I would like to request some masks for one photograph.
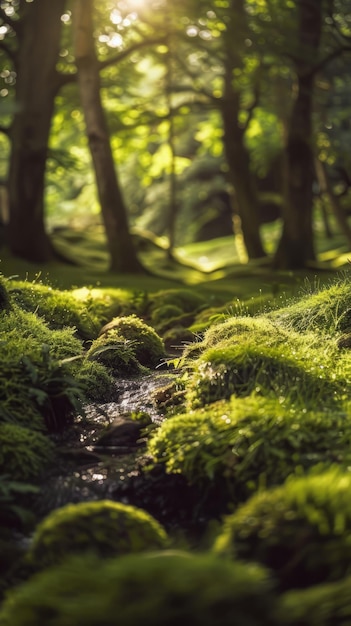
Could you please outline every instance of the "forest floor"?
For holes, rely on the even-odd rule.
[[[139,254],[148,273],[144,275],[116,275],[107,271],[108,261],[101,230],[88,232],[56,231],[54,241],[61,254],[71,258],[72,264],[51,263],[43,267],[13,258],[4,250],[0,250],[0,339],[2,354],[0,365],[0,503],[0,598],[10,592],[0,624],[30,626],[14,617],[21,608],[21,587],[16,600],[17,585],[24,581],[25,608],[33,601],[40,614],[43,601],[52,611],[70,610],[65,598],[56,600],[62,558],[81,552],[76,581],[78,595],[86,592],[85,572],[95,572],[87,560],[92,549],[98,557],[97,569],[104,566],[105,557],[133,552],[141,515],[146,514],[165,531],[171,552],[163,557],[156,593],[166,594],[164,623],[168,623],[168,594],[184,572],[184,562],[175,563],[178,573],[169,583],[167,558],[189,558],[190,567],[197,567],[203,602],[201,553],[209,559],[207,567],[228,568],[254,578],[250,584],[256,589],[256,570],[275,587],[265,622],[273,626],[310,626],[308,610],[317,611],[327,582],[339,602],[327,604],[325,620],[312,622],[318,626],[334,623],[337,612],[344,611],[343,586],[348,589],[351,557],[351,451],[351,359],[351,313],[350,252],[340,236],[328,241],[317,235],[318,261],[305,271],[272,272],[268,258],[250,263],[240,256],[239,243],[227,238],[183,246],[170,260],[161,241],[138,235]],[[153,597],[155,586],[147,573],[156,561],[137,561],[132,571],[146,571],[141,593]],[[47,566],[53,566],[53,596],[45,594]],[[131,515],[121,535],[115,515]],[[92,602],[104,611],[104,588]],[[215,580],[209,569],[203,583],[211,590]],[[153,550],[153,540],[147,538],[142,550]],[[82,623],[80,611],[85,602],[79,602],[77,623]],[[288,596],[299,588],[307,596]],[[307,622],[300,621],[299,611],[306,611]],[[110,560],[118,575],[120,561]],[[349,595],[345,594],[345,605],[351,614]],[[222,592],[232,599],[232,587]]]

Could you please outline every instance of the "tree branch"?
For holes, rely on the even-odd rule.
[[[100,70],[110,66],[121,62],[131,54],[138,50],[144,48],[142,47],[158,44],[166,43],[167,39],[165,36],[162,36],[148,39],[137,42],[129,47],[104,60],[99,62],[99,66]]]
[[[140,41],[132,45],[128,48],[104,60],[99,62],[99,70],[102,70],[115,64],[117,64],[126,59],[129,55],[146,46],[163,43],[166,43],[166,36]],[[64,85],[72,84],[77,82],[77,71],[70,73],[57,72],[57,93]]]

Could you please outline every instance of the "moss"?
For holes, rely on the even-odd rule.
[[[189,407],[196,408],[221,399],[228,399],[231,395],[246,396],[255,391],[265,395],[272,390],[278,396],[289,397],[293,400],[311,406],[333,401],[337,393],[341,394],[347,390],[347,380],[341,372],[339,378],[326,366],[329,359],[325,352],[315,350],[308,355],[307,351],[289,350],[284,343],[277,346],[266,346],[253,342],[250,336],[232,345],[222,344],[206,350],[194,364],[194,371],[188,386],[188,397]]]
[[[168,322],[170,320],[181,316],[183,312],[181,308],[175,305],[169,304],[165,304],[153,310],[151,316],[151,321],[152,325],[156,327],[164,322]]]
[[[275,618],[280,626],[348,626],[351,622],[351,596],[350,592],[351,584],[351,577],[349,576],[341,580],[333,583],[316,585],[308,589],[290,591],[283,594],[275,612]]]
[[[175,306],[183,312],[193,312],[206,305],[206,298],[194,290],[180,289],[169,289],[167,290],[163,290],[152,294],[152,298],[150,298],[150,306],[149,304],[150,313],[161,307],[168,306]]]
[[[294,408],[288,403],[283,404],[274,398],[249,397],[241,399],[233,398],[228,402],[219,402],[206,409],[176,416],[164,422],[150,438],[148,444],[148,451],[154,462],[163,465],[168,473],[181,473],[190,484],[196,484],[202,491],[204,499],[207,492],[209,498],[216,494],[218,509],[244,500],[262,485],[271,486],[283,483],[288,476],[296,471],[305,471],[319,463],[329,464],[337,462],[347,467],[351,461],[351,420],[346,414],[334,412],[310,412]]]
[[[0,312],[2,311],[6,311],[10,310],[11,306],[9,297],[7,289],[7,284],[5,280],[1,274],[0,275]]]
[[[85,339],[91,339],[97,336],[101,324],[105,317],[99,317],[89,305],[89,299],[81,300],[77,299],[70,291],[61,291],[50,286],[39,283],[29,283],[22,280],[21,281],[9,282],[9,293],[12,301],[25,311],[34,312],[39,317],[43,318],[51,329],[61,329],[67,326],[73,327],[77,331],[78,335]]]
[[[340,278],[328,286],[311,293],[305,295],[296,301],[291,303],[286,307],[282,308],[268,314],[271,319],[289,328],[293,328],[301,332],[308,330],[318,330],[318,332],[332,335],[338,332],[343,332],[351,327],[351,287],[349,279]]]
[[[128,505],[107,500],[96,502],[71,504],[56,510],[41,522],[36,530],[28,557],[30,562],[37,568],[41,568],[56,564],[69,555],[79,553],[91,551],[103,557],[155,549],[165,547],[167,543],[167,535],[161,525],[150,515],[141,509]]]
[[[30,481],[35,480],[42,475],[49,462],[53,460],[54,452],[53,445],[45,435],[11,423],[0,423],[0,473],[9,475],[13,481]]]
[[[162,340],[153,328],[134,315],[122,317],[116,317],[102,329],[101,334],[105,334],[113,330],[126,340],[130,342],[136,359],[144,366],[149,367],[156,367],[165,356],[164,346]]]
[[[79,386],[84,390],[84,394],[87,399],[102,402],[109,398],[114,388],[114,379],[110,370],[100,363],[85,357],[84,359],[79,361],[73,369],[74,376]]]
[[[271,615],[274,596],[267,572],[255,565],[235,564],[206,555],[193,555],[177,552],[144,555],[131,555],[106,561],[83,558],[72,560],[54,569],[48,570],[34,577],[26,584],[14,591],[4,604],[0,616],[1,626],[36,626],[41,623],[47,626],[118,626],[139,626],[143,624],[157,626],[178,626],[183,623],[195,626],[231,626],[236,623],[245,626],[272,626]]]
[[[126,339],[120,334],[118,330],[111,329],[106,332],[97,339],[93,341],[87,353],[87,359],[97,361],[109,369],[114,375],[120,377],[138,375],[141,371],[141,366],[135,355],[134,346],[132,342]]]
[[[50,345],[44,344],[34,335],[26,335],[31,330],[30,326],[23,334],[19,328],[6,333],[1,331],[0,336],[4,337],[2,344],[2,361],[0,365],[0,421],[11,421],[34,428],[47,428],[51,431],[61,430],[72,423],[73,413],[81,408],[81,401],[83,397],[83,390],[73,377],[69,363],[61,363],[52,356]]]
[[[218,537],[215,544],[214,552],[261,563],[275,571],[281,589],[305,587],[324,582],[339,580],[350,573],[351,553],[351,474],[342,472],[337,468],[331,468],[324,473],[308,476],[291,478],[282,486],[256,494],[225,521],[222,533]]]

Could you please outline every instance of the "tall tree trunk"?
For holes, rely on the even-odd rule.
[[[82,106],[84,113],[87,133],[95,174],[98,193],[110,256],[110,271],[122,273],[132,273],[144,271],[136,255],[129,229],[126,209],[116,173],[106,119],[101,100],[99,67],[95,49],[93,31],[93,14],[94,4],[93,0],[76,0],[74,7],[74,28],[75,54],[78,73],[78,82]]]
[[[314,165],[312,125],[312,115],[314,80],[313,66],[317,56],[320,42],[323,10],[321,0],[297,0],[298,22],[298,43],[299,49],[295,58],[296,86],[296,97],[293,104],[288,129],[287,143],[285,153],[285,168],[282,234],[274,257],[274,267],[281,269],[297,269],[306,267],[309,261],[315,260],[313,225],[313,193]]]
[[[316,158],[316,171],[318,180],[320,187],[323,201],[323,196],[326,196],[332,209],[341,231],[345,237],[349,245],[351,245],[351,230],[347,216],[340,204],[338,197],[335,196],[333,189],[326,167],[325,163]]]
[[[239,124],[240,100],[240,94],[233,87],[233,76],[232,67],[227,67],[225,78],[225,86],[223,98],[221,104],[221,110],[224,131],[223,136],[224,147],[231,180],[235,191],[236,204],[241,222],[241,228],[245,245],[249,259],[261,258],[265,256],[260,234],[259,204],[254,177],[250,169],[250,156],[244,141],[245,129]]]
[[[44,262],[53,257],[53,249],[45,230],[44,217],[44,186],[48,144],[57,86],[56,65],[59,51],[61,27],[61,18],[65,5],[65,0],[35,0],[35,2],[23,5],[18,36],[19,44],[16,60],[17,79],[16,92],[17,107],[13,120],[11,132],[11,149],[8,184],[10,218],[9,216],[8,238],[11,251],[15,255],[34,262]]]
[[[234,70],[243,68],[243,55],[245,51],[245,40],[247,33],[247,27],[244,0],[231,0],[228,15],[229,22],[226,31],[223,36],[225,47],[224,51],[225,57],[224,91],[220,107],[224,128],[223,140],[226,157],[229,169],[230,181],[233,185],[235,190],[236,203],[241,221],[241,227],[244,241],[249,259],[264,257],[265,253],[260,234],[260,227],[259,204],[254,177],[250,168],[250,155],[245,143],[245,127],[241,123],[239,119],[241,107],[240,102],[240,92],[234,84]],[[234,38],[232,33],[236,33]]]

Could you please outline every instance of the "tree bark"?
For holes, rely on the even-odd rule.
[[[127,213],[115,168],[105,114],[103,109],[100,91],[101,87],[98,61],[95,49],[93,31],[93,14],[94,4],[93,0],[76,0],[74,7],[74,42],[76,63],[78,72],[78,83],[90,150],[94,168],[97,187],[102,216],[105,228],[110,258],[110,270],[119,273],[134,273],[144,271],[136,255],[128,225]]]
[[[274,267],[281,269],[300,269],[306,267],[309,261],[315,260],[313,225],[313,196],[314,164],[312,122],[314,79],[313,65],[317,57],[320,42],[323,10],[321,0],[297,0],[298,22],[298,55],[294,59],[296,78],[296,94],[289,122],[285,155],[284,197],[283,208],[283,225],[282,234],[274,258]]]
[[[250,156],[244,141],[245,129],[239,125],[240,95],[233,87],[232,67],[228,66],[226,70],[224,95],[221,104],[221,110],[224,131],[223,140],[227,162],[230,174],[230,181],[233,185],[235,192],[236,203],[241,223],[241,228],[245,245],[249,259],[260,258],[266,256],[262,243],[260,233],[259,204],[254,177],[250,169]]]
[[[224,91],[220,106],[223,123],[223,142],[230,175],[230,180],[235,190],[236,203],[241,221],[241,227],[245,245],[249,259],[264,257],[265,253],[260,234],[259,204],[255,181],[250,168],[250,155],[245,143],[245,127],[240,123],[239,116],[241,108],[240,97],[240,91],[234,84],[234,70],[243,68],[242,56],[245,50],[245,42],[247,27],[245,9],[243,0],[231,0],[228,12],[227,29],[223,35],[224,45]]]
[[[324,195],[328,198],[329,202],[339,226],[349,245],[351,245],[351,230],[347,216],[340,204],[339,199],[335,196],[331,182],[329,178],[325,163],[316,158],[316,172],[322,195],[322,201]]]
[[[54,252],[45,230],[44,215],[44,186],[48,144],[57,86],[56,65],[60,46],[61,18],[65,5],[65,0],[35,0],[35,2],[23,5],[23,13],[20,20],[18,36],[19,44],[16,60],[17,79],[16,92],[16,109],[11,130],[11,149],[8,184],[10,214],[8,232],[8,243],[13,254],[33,262],[45,262],[53,257]]]

